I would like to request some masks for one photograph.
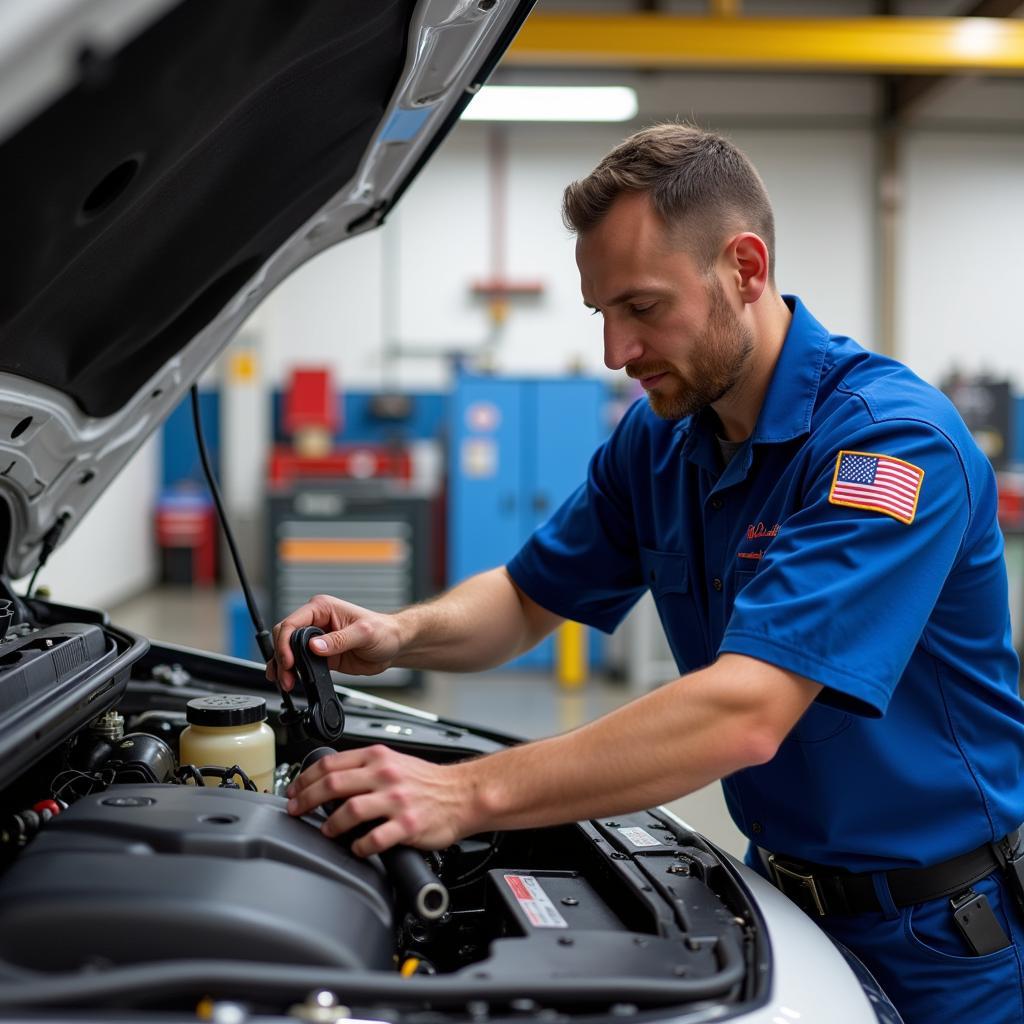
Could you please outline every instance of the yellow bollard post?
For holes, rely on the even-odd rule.
[[[587,635],[586,628],[578,622],[566,621],[558,628],[555,639],[556,651],[556,679],[565,688],[572,689],[581,687],[585,682],[588,668],[587,659]]]

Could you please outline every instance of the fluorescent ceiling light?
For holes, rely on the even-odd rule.
[[[484,86],[472,100],[461,116],[465,120],[590,122],[607,121],[626,121],[636,116],[638,108],[635,90],[626,87]]]
[[[1001,27],[991,18],[963,18],[956,29],[953,41],[954,49],[968,57],[979,59],[987,57],[994,53],[999,44]]]

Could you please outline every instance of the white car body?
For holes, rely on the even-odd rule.
[[[132,236],[129,219],[146,211],[162,188],[178,188],[179,201],[187,203],[189,193],[174,177],[190,151],[127,157],[110,171],[114,178],[87,179],[79,190],[83,206],[58,238],[38,228],[49,214],[39,211],[52,197],[45,186],[17,196],[26,237],[12,244],[63,246],[66,258],[53,257],[53,271],[33,279],[29,272],[0,312],[0,384],[0,508],[4,513],[3,592],[12,600],[15,631],[0,637],[0,685],[22,664],[67,646],[72,626],[104,652],[95,667],[79,661],[73,679],[51,700],[25,675],[26,696],[0,728],[1,807],[10,820],[5,863],[0,870],[0,928],[11,928],[17,896],[3,881],[33,865],[37,882],[44,867],[33,851],[60,836],[74,847],[73,820],[84,804],[73,801],[47,824],[19,811],[25,792],[71,795],[53,776],[52,764],[98,742],[95,721],[100,713],[120,709],[136,729],[169,736],[181,727],[186,696],[249,687],[277,706],[262,677],[262,666],[148,642],[111,626],[101,614],[18,597],[9,582],[32,571],[43,550],[65,540],[89,508],[273,287],[314,254],[355,234],[378,225],[503,51],[531,5],[521,0],[410,0],[405,50],[394,56],[400,71],[350,175],[312,210],[278,230],[272,250],[233,266],[229,290],[215,293],[216,307],[195,312],[193,333],[182,328],[159,360],[150,353],[149,327],[139,326],[151,307],[144,293],[123,314],[124,339],[91,336],[85,340],[112,363],[110,382],[62,387],[62,373],[72,381],[90,356],[64,320],[55,319],[64,303],[92,312],[124,295],[141,270],[129,265],[110,267],[110,279],[122,273],[122,292],[105,293],[106,267],[94,265],[107,241],[118,233],[139,240],[138,262],[152,264],[153,296],[159,292],[160,254],[145,249],[146,234],[157,226],[144,218]],[[634,1014],[645,1021],[686,1022],[729,1020],[752,1024],[864,1024],[899,1021],[878,992],[799,909],[758,875],[719,851],[715,859],[696,835],[689,849],[703,852],[706,870],[730,889],[728,899],[749,899],[753,910],[731,924],[751,958],[740,995],[694,1003],[633,999],[627,988],[616,1011],[613,1000],[589,994],[599,979],[579,976],[577,1001],[588,1021]],[[77,96],[89,117],[89,88],[99,95],[122,73],[121,59],[146,32],[157,40],[167,20],[187,13],[194,26],[226,9],[219,0],[200,0],[208,6],[160,0],[29,0],[0,7],[0,182],[33,172],[6,156],[26,142],[69,97]],[[265,1006],[247,983],[215,985],[199,970],[193,991],[178,971],[168,1006],[150,1006],[143,997],[117,994],[118,977],[133,978],[148,964],[159,971],[160,952],[121,963],[109,952],[82,972],[82,929],[69,928],[53,936],[54,949],[75,946],[68,962],[79,966],[36,975],[31,953],[15,965],[0,961],[0,1016],[31,1012],[37,1020],[59,1020],[69,1010],[80,1020],[106,1020],[112,1006],[127,1020],[156,1020],[157,1011],[179,1013],[181,999],[196,1001],[216,986],[214,1020],[278,1019],[313,986],[315,971],[295,972],[294,1000],[267,994]],[[500,747],[502,738],[441,722],[434,716],[372,697],[338,683],[352,724],[367,729],[386,720],[409,750],[437,752],[441,739],[428,737],[420,749],[415,729],[445,724],[453,739],[447,757]],[[570,1019],[578,1010],[564,992],[548,1007],[527,975],[504,982],[522,989],[518,1008],[504,995],[492,1007],[444,1010],[449,1020],[480,1019]],[[352,999],[337,969],[324,970],[324,984],[344,1003],[389,1007],[387,992],[420,992],[420,985],[440,984],[444,976],[406,981],[393,972],[380,980],[382,996]],[[287,8],[254,1],[236,6],[239,36],[267,34],[278,17],[283,36],[293,31]],[[61,132],[27,149],[46,158],[39,173],[72,178],[92,154],[86,150],[64,150]],[[519,837],[532,843],[538,861],[558,861],[557,851],[547,852],[545,835]],[[693,829],[659,809],[650,820],[675,823],[684,848]],[[318,1011],[314,1001],[307,1006],[309,1019],[343,1019],[325,1000]],[[241,802],[256,800],[280,810],[281,798],[242,792],[229,798]],[[66,873],[58,887],[76,884],[75,897],[87,905],[89,878],[67,880]],[[145,908],[123,906],[117,911],[144,931]],[[115,766],[110,787],[134,794],[139,780],[120,777]],[[254,107],[246,126],[259,134],[258,113],[275,102],[271,83],[264,108]],[[47,921],[61,921],[61,907],[51,898],[39,911]],[[153,367],[127,388],[122,378],[136,369],[135,359]],[[301,845],[303,824],[285,820],[279,827]],[[168,673],[168,665],[186,663],[185,684]],[[307,10],[330,21],[332,11],[313,2]],[[157,947],[182,956],[170,935]],[[388,1020],[405,1020],[407,1007],[386,1014]],[[215,117],[203,129],[208,137],[221,129]],[[168,915],[153,931],[174,932]],[[100,927],[91,934],[98,945],[109,940]],[[371,21],[374,9],[351,7]],[[119,363],[117,345],[133,353]],[[26,375],[18,371],[35,358],[34,371]],[[138,857],[115,861],[127,867],[137,865]],[[174,232],[164,213],[159,229]],[[286,970],[279,991],[291,991]],[[225,176],[219,185],[229,194],[232,182]],[[444,949],[460,970],[457,951]],[[188,282],[193,298],[203,282]],[[53,355],[38,350],[53,340]],[[124,141],[124,154],[133,154],[131,140]],[[281,747],[285,764],[294,750]],[[10,946],[7,956],[23,955]],[[92,114],[103,127],[102,112]]]

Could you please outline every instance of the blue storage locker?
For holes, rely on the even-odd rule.
[[[448,530],[448,581],[451,586],[476,573],[506,562],[522,543],[521,506],[522,478],[522,387],[519,381],[459,377],[451,408],[450,436],[452,445],[451,456]]]
[[[458,380],[450,409],[451,462],[448,528],[448,580],[452,585],[478,572],[506,563],[537,526],[541,525],[585,479],[589,459],[607,433],[604,423],[606,389],[600,381],[588,378],[548,379],[491,378],[462,375]],[[513,663],[516,667],[551,667],[554,657],[553,639],[549,639]],[[592,633],[591,658],[595,664],[600,656],[600,638]]]

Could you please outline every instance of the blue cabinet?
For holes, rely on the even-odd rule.
[[[448,581],[452,585],[478,572],[506,563],[536,527],[542,524],[585,478],[589,458],[607,434],[604,419],[606,388],[600,381],[588,378],[548,379],[489,378],[464,375],[458,379],[451,406],[450,432],[451,448],[448,535]],[[551,638],[513,664],[520,666],[545,667],[553,663],[553,642]]]

